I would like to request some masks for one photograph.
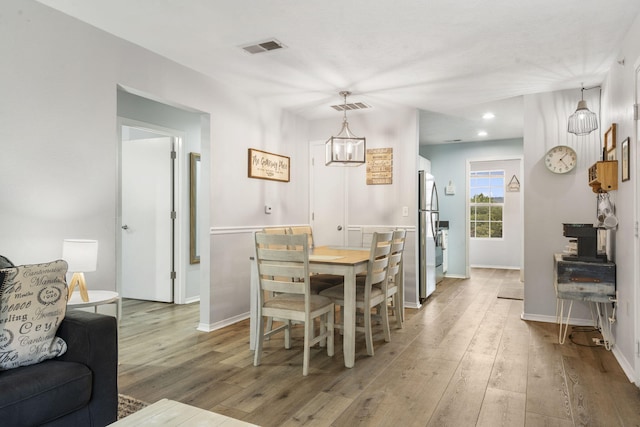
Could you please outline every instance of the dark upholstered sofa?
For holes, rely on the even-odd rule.
[[[37,364],[0,371],[0,425],[5,426],[104,426],[116,421],[118,400],[117,383],[117,323],[114,317],[82,311],[68,310],[56,334],[67,343],[67,351],[59,357],[41,362]]]

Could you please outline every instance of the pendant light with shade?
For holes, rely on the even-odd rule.
[[[325,143],[326,153],[325,165],[355,166],[359,166],[365,163],[366,141],[366,137],[358,137],[353,134],[349,128],[346,112],[348,108],[346,99],[352,93],[348,91],[342,91],[338,93],[344,98],[343,113],[344,113],[342,127],[339,133],[335,136],[330,137]]]

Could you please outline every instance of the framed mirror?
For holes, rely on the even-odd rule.
[[[196,264],[200,263],[200,255],[197,228],[197,196],[198,184],[200,180],[200,154],[192,152],[190,155],[190,233],[190,264]]]

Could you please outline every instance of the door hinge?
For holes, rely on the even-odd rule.
[[[315,219],[315,213],[312,213],[311,216],[312,221],[316,220]]]
[[[639,120],[639,106],[640,104],[634,104],[633,108],[634,114],[634,120],[637,121]]]
[[[172,211],[171,214],[171,219],[174,219],[175,220],[177,216],[177,215],[176,211]]]
[[[171,159],[175,159],[177,158],[177,154],[175,150],[172,150],[171,153]]]
[[[314,166],[315,164],[315,158],[312,158],[311,161],[311,166]]]
[[[170,274],[170,278],[172,279],[176,279],[176,272],[174,271],[173,270]]]

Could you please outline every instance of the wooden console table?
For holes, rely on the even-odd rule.
[[[606,308],[607,304],[616,303],[616,267],[614,262],[592,262],[573,260],[564,260],[562,254],[554,254],[554,287],[557,299],[556,316],[559,327],[559,343],[563,344],[566,338],[573,302],[577,300],[588,302],[594,305],[598,316],[596,327],[602,332],[605,347],[610,350],[614,341],[611,331],[611,326],[615,319],[609,316]],[[566,321],[564,319],[564,300],[570,300]]]

